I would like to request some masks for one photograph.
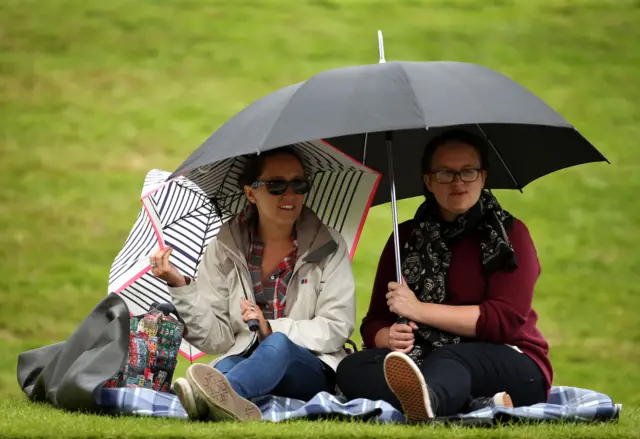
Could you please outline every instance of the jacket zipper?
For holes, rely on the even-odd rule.
[[[258,337],[257,332],[254,332],[251,341],[247,347],[238,355],[242,356],[248,352],[254,344]],[[235,266],[241,265],[245,272],[249,274],[249,279],[252,277],[248,269],[248,267],[243,264],[238,264],[238,261],[234,254],[230,254],[231,258]],[[306,264],[302,257],[300,260],[301,261],[298,266],[297,262],[292,273],[292,279],[296,275],[300,268]],[[241,287],[245,292],[244,287],[244,283],[241,278],[237,280],[241,283]],[[251,291],[251,297],[255,303],[255,297],[253,291]],[[251,285],[251,282],[248,283]],[[288,309],[291,311],[291,308]],[[248,293],[246,296],[248,297]]]
[[[242,266],[243,270],[249,274],[249,287],[251,284],[251,275],[247,267],[243,264],[238,264],[234,254],[231,258],[234,265],[237,273],[239,277],[238,281],[239,281],[242,289],[245,294],[245,298],[249,298],[249,294],[245,288],[244,282],[240,276],[240,271],[238,268],[239,265]],[[238,355],[243,356],[249,351],[254,344],[258,337],[257,332],[258,331],[254,332],[251,340],[247,347]],[[255,297],[252,290],[250,293],[253,300],[255,303]]]

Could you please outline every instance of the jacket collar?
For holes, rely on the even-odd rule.
[[[295,226],[298,245],[298,264],[304,262],[319,262],[337,249],[338,244],[331,235],[329,229],[310,208],[304,206]],[[246,264],[246,259],[250,246],[250,232],[248,228],[252,221],[246,222],[237,215],[221,227],[217,237],[218,241],[229,252]]]

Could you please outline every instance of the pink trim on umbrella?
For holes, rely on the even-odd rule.
[[[379,184],[382,176],[380,173],[378,175],[372,191],[368,200],[360,223],[358,227],[352,248],[350,254],[350,258],[352,261],[354,256],[366,220]]]
[[[179,349],[179,353],[181,354],[191,362],[192,362],[206,355],[206,353],[202,352],[192,356],[188,355],[186,352],[181,349]]]
[[[163,188],[174,181],[178,178],[181,176],[179,176],[165,182],[154,189],[153,189],[146,193],[141,196],[141,199],[147,198],[159,190]]]
[[[131,285],[138,280],[151,269],[150,265],[149,265],[142,270],[131,278],[131,279],[124,283],[121,287],[117,289],[114,293],[118,294],[120,293]]]
[[[360,166],[362,166],[373,173],[380,175],[382,175],[381,173],[365,165],[365,164],[358,161],[356,159],[340,150],[323,139],[320,139],[320,141],[333,149],[337,152],[341,154]]]
[[[360,166],[364,167],[368,170],[377,175],[377,178],[369,198],[365,207],[364,212],[357,230],[350,253],[350,258],[352,261],[354,256],[367,217],[372,203],[382,176],[383,174],[359,162],[355,159],[332,145],[324,139],[320,139],[320,141]]]
[[[143,202],[143,207],[145,211],[154,230],[154,233],[159,244],[161,250],[165,249],[164,243],[162,239],[160,234],[159,229],[148,209],[146,205]]]

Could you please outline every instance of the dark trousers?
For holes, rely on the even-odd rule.
[[[444,346],[435,350],[426,357],[420,367],[429,389],[436,397],[436,416],[448,416],[464,412],[471,399],[482,397],[489,397],[504,391],[510,395],[515,406],[525,406],[547,401],[547,395],[544,376],[537,364],[526,355],[504,345],[479,342],[471,342]],[[403,410],[399,401],[389,388],[384,378],[383,361],[389,349],[367,349],[350,355],[341,362],[337,371],[337,385],[348,399],[364,398],[374,400],[384,400],[399,410]]]

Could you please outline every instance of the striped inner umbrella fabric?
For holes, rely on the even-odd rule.
[[[141,195],[142,207],[123,247],[116,257],[110,270],[108,292],[121,294],[133,315],[146,313],[153,302],[170,302],[171,298],[165,282],[150,273],[149,256],[156,248],[167,246],[174,247],[169,261],[184,275],[197,279],[197,269],[208,244],[217,234],[221,226],[245,207],[246,199],[237,181],[246,163],[246,157],[235,157],[201,167],[167,182],[170,172],[154,169],[147,174]],[[312,180],[312,188],[305,198],[305,204],[313,210],[325,224],[339,231],[343,235],[353,258],[363,226],[380,178],[380,174],[364,166],[320,139],[294,145],[303,158],[304,166]],[[205,354],[183,340],[180,352],[191,361]]]

